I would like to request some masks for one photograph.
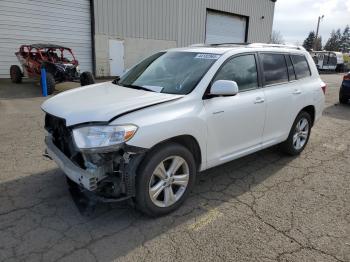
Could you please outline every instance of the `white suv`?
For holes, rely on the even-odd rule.
[[[115,81],[96,84],[61,93],[46,101],[41,107],[46,113],[45,121],[47,153],[66,174],[69,184],[83,195],[102,201],[112,202],[130,198],[134,199],[138,208],[149,215],[158,216],[172,211],[183,203],[193,186],[197,172],[213,167],[277,144],[288,154],[297,155],[304,149],[308,141],[312,127],[322,114],[326,85],[320,78],[311,56],[301,47],[250,44],[241,45],[196,46],[159,52],[140,62]]]

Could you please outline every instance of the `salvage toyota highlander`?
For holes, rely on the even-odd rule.
[[[243,45],[205,45],[169,50],[152,55],[133,67],[119,79],[79,88],[56,95],[43,103],[42,108],[46,114],[45,119],[47,153],[64,172],[70,184],[98,200],[110,202],[132,198],[140,210],[152,216],[164,215],[176,209],[184,202],[193,186],[197,172],[213,167],[277,144],[289,155],[299,155],[307,145],[312,127],[322,114],[326,85],[320,78],[312,58],[302,47],[259,44]]]

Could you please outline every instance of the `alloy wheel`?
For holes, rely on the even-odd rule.
[[[307,119],[305,118],[301,118],[297,124],[295,130],[295,132],[293,136],[293,145],[296,150],[300,150],[306,143],[308,138],[309,130],[309,123]]]
[[[189,168],[188,164],[185,159],[179,156],[170,156],[159,163],[153,172],[150,180],[149,187],[149,195],[151,200],[156,206],[161,207],[167,207],[171,206],[177,202],[182,196],[185,192],[189,182]]]

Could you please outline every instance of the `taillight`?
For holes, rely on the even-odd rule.
[[[325,95],[326,91],[327,85],[325,84],[321,86],[323,92]]]
[[[345,75],[344,74],[343,80],[350,80],[350,73],[349,73]]]

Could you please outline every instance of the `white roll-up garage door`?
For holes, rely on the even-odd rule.
[[[246,17],[230,14],[212,11],[207,11],[206,32],[206,44],[231,43],[243,43],[246,41],[247,19]]]
[[[9,69],[12,64],[19,64],[14,53],[18,50],[19,46],[23,44],[44,43],[50,43],[65,46],[71,48],[80,64],[81,71],[92,71],[91,27],[90,8],[90,2],[86,0],[0,0],[0,78],[5,78],[9,77]]]

